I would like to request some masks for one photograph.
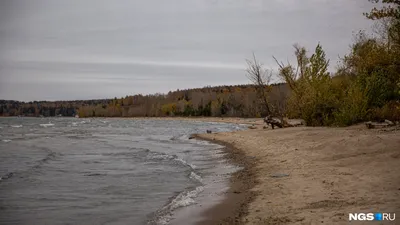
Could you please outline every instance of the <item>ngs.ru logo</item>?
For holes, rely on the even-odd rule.
[[[395,219],[395,213],[349,213],[349,221],[389,221],[394,221]]]

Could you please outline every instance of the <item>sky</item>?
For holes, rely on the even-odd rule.
[[[251,58],[253,52],[267,69],[278,70],[272,56],[285,62],[293,60],[293,44],[297,43],[312,51],[320,42],[331,62],[331,70],[335,68],[339,57],[349,52],[350,45],[354,40],[353,35],[360,30],[369,30],[372,23],[363,17],[362,13],[368,11],[373,6],[366,0],[140,0],[34,0],[0,0],[0,99],[28,101],[37,100],[65,100],[111,98],[137,94],[166,93],[171,90],[220,85],[245,84],[250,83],[245,75],[246,59]]]

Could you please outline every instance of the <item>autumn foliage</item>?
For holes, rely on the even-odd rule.
[[[279,74],[293,91],[289,98],[286,112],[289,117],[303,118],[309,126],[334,125],[344,126],[367,120],[381,120],[388,119],[396,121],[400,120],[400,1],[381,1],[388,5],[379,9],[375,8],[369,13],[365,14],[367,18],[377,20],[377,23],[385,23],[377,36],[369,36],[362,31],[358,34],[349,54],[343,58],[337,72],[330,74],[327,70],[329,63],[321,46],[317,46],[313,54],[309,56],[306,49],[295,45],[295,55],[297,60],[295,65],[290,64],[286,65],[276,60],[280,68]]]
[[[111,99],[78,101],[40,102],[32,102],[0,101],[0,116],[15,116],[19,115],[28,116],[55,116],[60,115],[64,116],[95,117],[137,117],[190,116],[223,116],[246,117],[261,117],[265,112],[264,106],[258,95],[258,89],[253,85],[238,85],[234,86],[207,87],[194,89],[172,91],[166,94],[144,95],[137,95]],[[274,84],[264,88],[268,91],[268,98],[275,102],[282,101],[289,91],[285,84]]]
[[[176,116],[208,116],[251,117],[260,117],[264,112],[263,105],[257,94],[257,88],[253,85],[238,85],[234,86],[208,87],[195,89],[179,90],[165,94],[128,96],[112,100],[108,104],[90,105],[83,106],[79,108],[79,116],[82,117],[151,117]],[[279,100],[281,93],[288,94],[288,90],[285,84],[276,84],[264,88],[273,90],[269,94],[269,98]]]

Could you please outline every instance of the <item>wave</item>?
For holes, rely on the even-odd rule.
[[[88,173],[84,174],[84,176],[107,176],[107,174],[101,173]]]
[[[173,219],[172,214],[176,209],[184,207],[191,205],[196,204],[196,201],[194,200],[200,193],[204,191],[204,187],[203,186],[199,186],[194,189],[195,190],[185,191],[180,193],[174,198],[165,206],[157,213],[158,215],[155,221],[152,221],[153,223],[161,225],[165,225],[169,223],[169,221]]]
[[[149,151],[148,159],[153,160],[172,160],[177,158],[177,156],[175,155],[170,155],[165,153],[151,152],[149,149],[148,153]]]
[[[33,165],[28,167],[28,168],[21,170],[10,172],[2,176],[0,176],[0,181],[10,179],[14,177],[21,177],[21,175],[26,176],[28,176],[33,172],[39,169],[45,164],[52,160],[53,160],[58,156],[63,154],[53,152],[49,149],[44,147],[31,146],[34,148],[42,150],[48,153],[47,154],[45,157],[34,162]],[[19,176],[14,176],[17,175]]]
[[[190,174],[189,178],[191,178],[191,179],[199,182],[202,183],[202,177],[194,172],[192,171]]]
[[[15,174],[11,172],[8,173],[3,176],[0,176],[0,181],[3,180],[5,180],[10,178]]]
[[[57,154],[54,152],[50,152],[45,156],[46,157],[42,159],[37,161],[37,164],[34,166],[32,167],[35,169],[39,169],[44,164],[51,160],[55,159]]]
[[[198,186],[200,187],[195,187],[197,188],[191,191],[181,193],[172,200],[167,206],[168,209],[173,211],[175,209],[195,204],[195,202],[194,198],[196,198],[200,193],[204,191],[204,187],[202,186]]]
[[[180,158],[176,155],[172,155],[165,153],[157,152],[146,149],[147,155],[148,153],[147,158],[151,160],[173,160],[185,166],[189,167],[193,170],[195,170],[197,167],[195,165],[188,162],[181,158]]]
[[[169,223],[173,218],[173,213],[176,209],[196,204],[195,198],[202,192],[204,191],[204,186],[197,186],[195,189],[183,191],[171,199],[170,202],[157,212],[154,220],[149,222],[149,224],[165,225]],[[196,166],[175,155],[170,155],[165,153],[155,152],[148,150],[148,158],[152,160],[172,160],[182,165],[190,168],[190,174],[187,176],[191,179],[203,185],[203,180],[201,176],[194,171]]]
[[[189,163],[183,159],[178,157],[177,155],[170,155],[165,153],[155,152],[152,151],[148,149],[146,149],[147,154],[147,159],[152,160],[173,160],[181,164],[182,165],[189,167],[192,170],[189,176],[190,179],[197,181],[201,183],[202,183],[202,177],[194,172],[194,171],[197,167],[194,165],[190,163]]]
[[[156,137],[147,137],[145,140],[158,144],[160,143],[163,144],[171,144],[171,141],[174,141],[178,139],[175,139],[176,137],[165,136],[166,137],[160,136]]]
[[[197,168],[195,165],[191,164],[184,160],[180,158],[174,158],[174,160],[179,162],[186,166],[187,166],[194,170],[195,169]]]
[[[42,127],[50,127],[55,125],[56,124],[49,123],[47,124],[38,124]]]
[[[181,135],[177,136],[174,136],[168,140],[174,141],[181,140],[186,140],[184,141],[188,140],[191,135]]]
[[[24,126],[22,125],[11,125],[11,127],[16,128],[20,128]]]
[[[176,162],[183,166],[189,167],[192,171],[193,170],[197,167],[174,154],[170,154],[149,150],[151,149],[141,148],[136,148],[134,147],[129,149],[129,151],[118,152],[104,153],[101,155],[108,156],[117,156],[115,157],[122,156],[128,157],[141,158],[150,161],[163,161]],[[110,146],[114,148],[116,148],[117,147],[111,144],[105,143],[105,144]]]
[[[1,141],[7,143],[12,141],[13,140],[5,139]]]
[[[36,165],[32,167],[35,169],[39,168],[44,164],[54,159],[58,156],[62,156],[62,154],[54,152],[50,149],[46,147],[41,147],[33,145],[32,147],[38,149],[39,149],[47,153],[47,155],[43,158],[39,160],[36,161]]]

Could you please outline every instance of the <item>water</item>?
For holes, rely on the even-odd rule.
[[[223,193],[227,188],[227,178],[238,169],[224,160],[221,146],[188,138],[191,133],[204,133],[208,128],[216,132],[237,130],[244,128],[233,124],[178,121],[115,119],[37,118],[0,118],[0,224],[192,224],[201,219],[200,214],[203,209],[222,199]]]

